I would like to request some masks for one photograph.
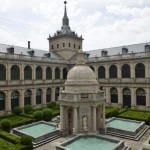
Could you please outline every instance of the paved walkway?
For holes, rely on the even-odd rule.
[[[150,144],[149,146],[148,141],[150,138],[150,130],[148,130],[142,137],[139,141],[135,141],[126,139],[120,138],[117,137],[117,139],[123,140],[125,141],[125,145],[126,145],[130,146],[132,150],[141,150],[143,147],[148,148],[150,149]],[[69,136],[67,137],[62,137],[46,144],[42,146],[35,149],[36,150],[56,150],[55,147],[55,145],[59,145],[63,142],[71,138],[73,136]],[[108,137],[112,137],[113,136],[105,135]]]

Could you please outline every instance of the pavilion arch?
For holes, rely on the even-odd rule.
[[[1,64],[0,65],[0,81],[5,81],[6,79],[6,69],[5,65]]]
[[[142,63],[138,63],[135,67],[135,78],[145,78],[145,65]]]
[[[13,65],[11,68],[11,80],[20,80],[20,69],[18,65]]]
[[[25,65],[24,72],[24,80],[32,80],[32,70],[31,66],[27,65],[26,67]]]
[[[67,68],[64,68],[63,71],[63,79],[67,79],[67,75],[68,71]]]
[[[24,106],[27,105],[31,105],[32,94],[31,89],[30,91],[29,89],[25,91],[24,96]]]
[[[117,78],[117,69],[116,65],[111,65],[109,68],[109,77],[112,78]]]
[[[59,97],[59,92],[60,88],[58,87],[56,87],[55,92],[55,101],[57,101]]]
[[[52,78],[52,71],[51,67],[47,67],[46,70],[46,78],[47,80],[51,80]]]
[[[13,112],[14,108],[19,106],[19,98],[20,94],[19,91],[16,90],[12,92],[11,95],[11,109]]]
[[[130,78],[131,76],[130,66],[128,64],[124,64],[123,66],[122,64],[122,78]]]
[[[99,66],[98,71],[98,78],[100,79],[104,79],[105,77],[105,67],[103,66]]]
[[[46,103],[47,103],[51,102],[51,98],[52,92],[51,88],[47,88],[46,93]]]
[[[56,67],[58,68],[55,68],[55,79],[60,79],[60,68]]]
[[[5,106],[6,96],[4,92],[0,91],[0,111],[4,111],[5,110]]]
[[[37,106],[39,104],[41,104],[42,100],[42,90],[41,89],[37,89],[36,94],[36,102]]]
[[[127,107],[126,106],[130,108],[131,106],[131,93],[130,89],[126,87],[126,89],[125,87],[122,91],[123,95],[123,107]]]
[[[112,103],[118,103],[118,92],[116,88],[114,87],[113,86],[110,90],[111,102]]]
[[[42,73],[43,71],[41,66],[37,66],[39,67],[36,67],[36,80],[42,80]]]
[[[138,88],[136,91],[136,101],[137,105],[147,106],[146,105],[146,93],[144,89],[142,88]]]

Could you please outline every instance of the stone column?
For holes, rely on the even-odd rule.
[[[46,88],[42,88],[42,105],[45,105],[46,103]]]
[[[95,133],[96,129],[96,106],[93,106],[93,130]]]
[[[10,112],[11,110],[11,92],[13,91],[8,90],[10,91],[7,91],[5,103],[5,110],[6,112]]]
[[[52,80],[55,80],[55,67],[52,67]]]
[[[106,79],[109,79],[109,68],[108,63],[105,67],[106,77]]]
[[[51,99],[52,97],[51,101],[55,101],[55,87],[52,87],[51,90],[52,90],[52,94]]]
[[[34,64],[32,67],[32,80],[35,80],[36,78],[36,69],[35,71],[36,66]]]
[[[118,78],[121,79],[121,65],[117,65],[118,73]]]
[[[146,107],[150,107],[150,98],[149,94],[150,94],[149,88],[147,88],[146,95]]]
[[[110,88],[108,87],[106,87],[106,102],[109,104],[111,104],[110,95]]]
[[[32,97],[31,104],[33,107],[36,106],[36,89],[32,89]]]
[[[131,107],[134,107],[132,108],[136,107],[136,92],[134,87],[132,88],[131,89]]]
[[[77,107],[73,107],[73,128],[74,128],[73,132],[76,134],[78,131],[78,124],[77,111]]]
[[[95,74],[97,80],[98,78],[98,67],[96,66],[94,66]]]
[[[20,90],[19,103],[19,107],[23,108],[24,106],[24,90],[22,90],[24,89]]]
[[[11,79],[11,66],[8,62],[6,69],[6,81],[10,81]]]
[[[150,63],[146,62],[145,67],[145,78],[149,78],[149,64]]]
[[[118,90],[118,105],[121,106],[123,105],[123,99],[122,88],[119,87]]]
[[[102,106],[100,104],[100,115],[99,113],[100,121],[100,128],[102,125]]]
[[[41,67],[43,68],[43,76],[42,74],[43,80],[46,80],[46,66]]]
[[[61,129],[64,130],[65,129],[64,126],[64,106],[60,105],[60,119]]]
[[[104,104],[102,105],[103,111],[103,116],[102,119],[103,117],[102,122],[102,127],[105,128],[105,105]]]
[[[22,80],[23,82],[24,78],[24,65],[22,63],[20,67],[19,66],[20,70],[20,80]]]
[[[129,66],[131,67],[130,71],[131,69],[131,78],[135,78],[135,65],[133,63]]]
[[[60,68],[60,78],[62,81],[63,77],[63,70],[64,69]]]

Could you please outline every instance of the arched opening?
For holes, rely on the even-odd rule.
[[[95,70],[93,66],[90,66],[90,67],[93,71],[94,73],[95,71]]]
[[[64,68],[63,71],[63,79],[67,79],[67,72],[68,74],[67,68]]]
[[[26,90],[24,94],[24,106],[27,105],[31,105],[31,98],[32,92],[30,90]]]
[[[46,91],[46,103],[52,102],[51,101],[51,88],[48,88]]]
[[[115,65],[111,65],[113,66],[110,66],[109,71],[109,77],[112,78],[117,78],[117,67]]]
[[[98,69],[98,78],[100,79],[104,79],[105,77],[105,67],[104,66],[100,66]]]
[[[122,78],[130,78],[130,66],[128,64],[124,64],[122,67]]]
[[[140,88],[138,88],[136,92],[136,97],[137,105],[147,106],[146,105],[146,93],[144,89]]]
[[[5,93],[4,92],[0,92],[0,111],[6,110],[5,109]]]
[[[39,104],[41,104],[42,98],[42,90],[41,89],[37,89],[36,94],[36,102],[37,106]]]
[[[0,81],[5,81],[6,79],[6,69],[4,65],[2,64],[0,64]]]
[[[55,68],[55,79],[60,79],[60,69],[59,68]]]
[[[123,107],[127,107],[126,106],[130,108],[131,106],[131,93],[130,89],[126,88],[124,88],[123,91]]]
[[[18,66],[17,65],[13,65],[11,68],[11,80],[20,80],[20,70]]]
[[[38,80],[42,80],[42,69],[39,65],[36,69],[36,79]]]
[[[55,90],[55,101],[57,101],[59,97],[59,88],[58,86]]]
[[[113,89],[112,87],[110,91],[111,97],[111,103],[118,103],[118,94],[117,89],[113,87]]]
[[[51,80],[52,78],[52,71],[51,67],[47,67],[46,70],[46,78],[47,80]]]
[[[144,64],[140,63],[136,65],[135,68],[135,78],[145,78],[145,68]]]
[[[30,66],[26,66],[24,69],[24,80],[32,80],[32,68]]]
[[[13,111],[15,107],[18,107],[19,105],[19,92],[17,90],[11,93],[11,110]]]

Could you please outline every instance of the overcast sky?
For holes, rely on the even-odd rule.
[[[76,32],[79,36],[82,35],[84,39],[83,46],[83,50],[90,50],[110,47],[126,45],[137,43],[145,43],[150,41],[150,0],[68,0],[67,6],[67,10],[68,16],[70,20],[70,26],[72,30]],[[64,12],[64,7],[63,0],[0,0],[0,43],[22,46],[23,47],[27,47],[27,41],[30,40],[31,42],[31,47],[39,49],[48,50],[48,43],[47,39],[49,35],[53,35],[56,31],[60,29],[62,24],[62,19]]]

